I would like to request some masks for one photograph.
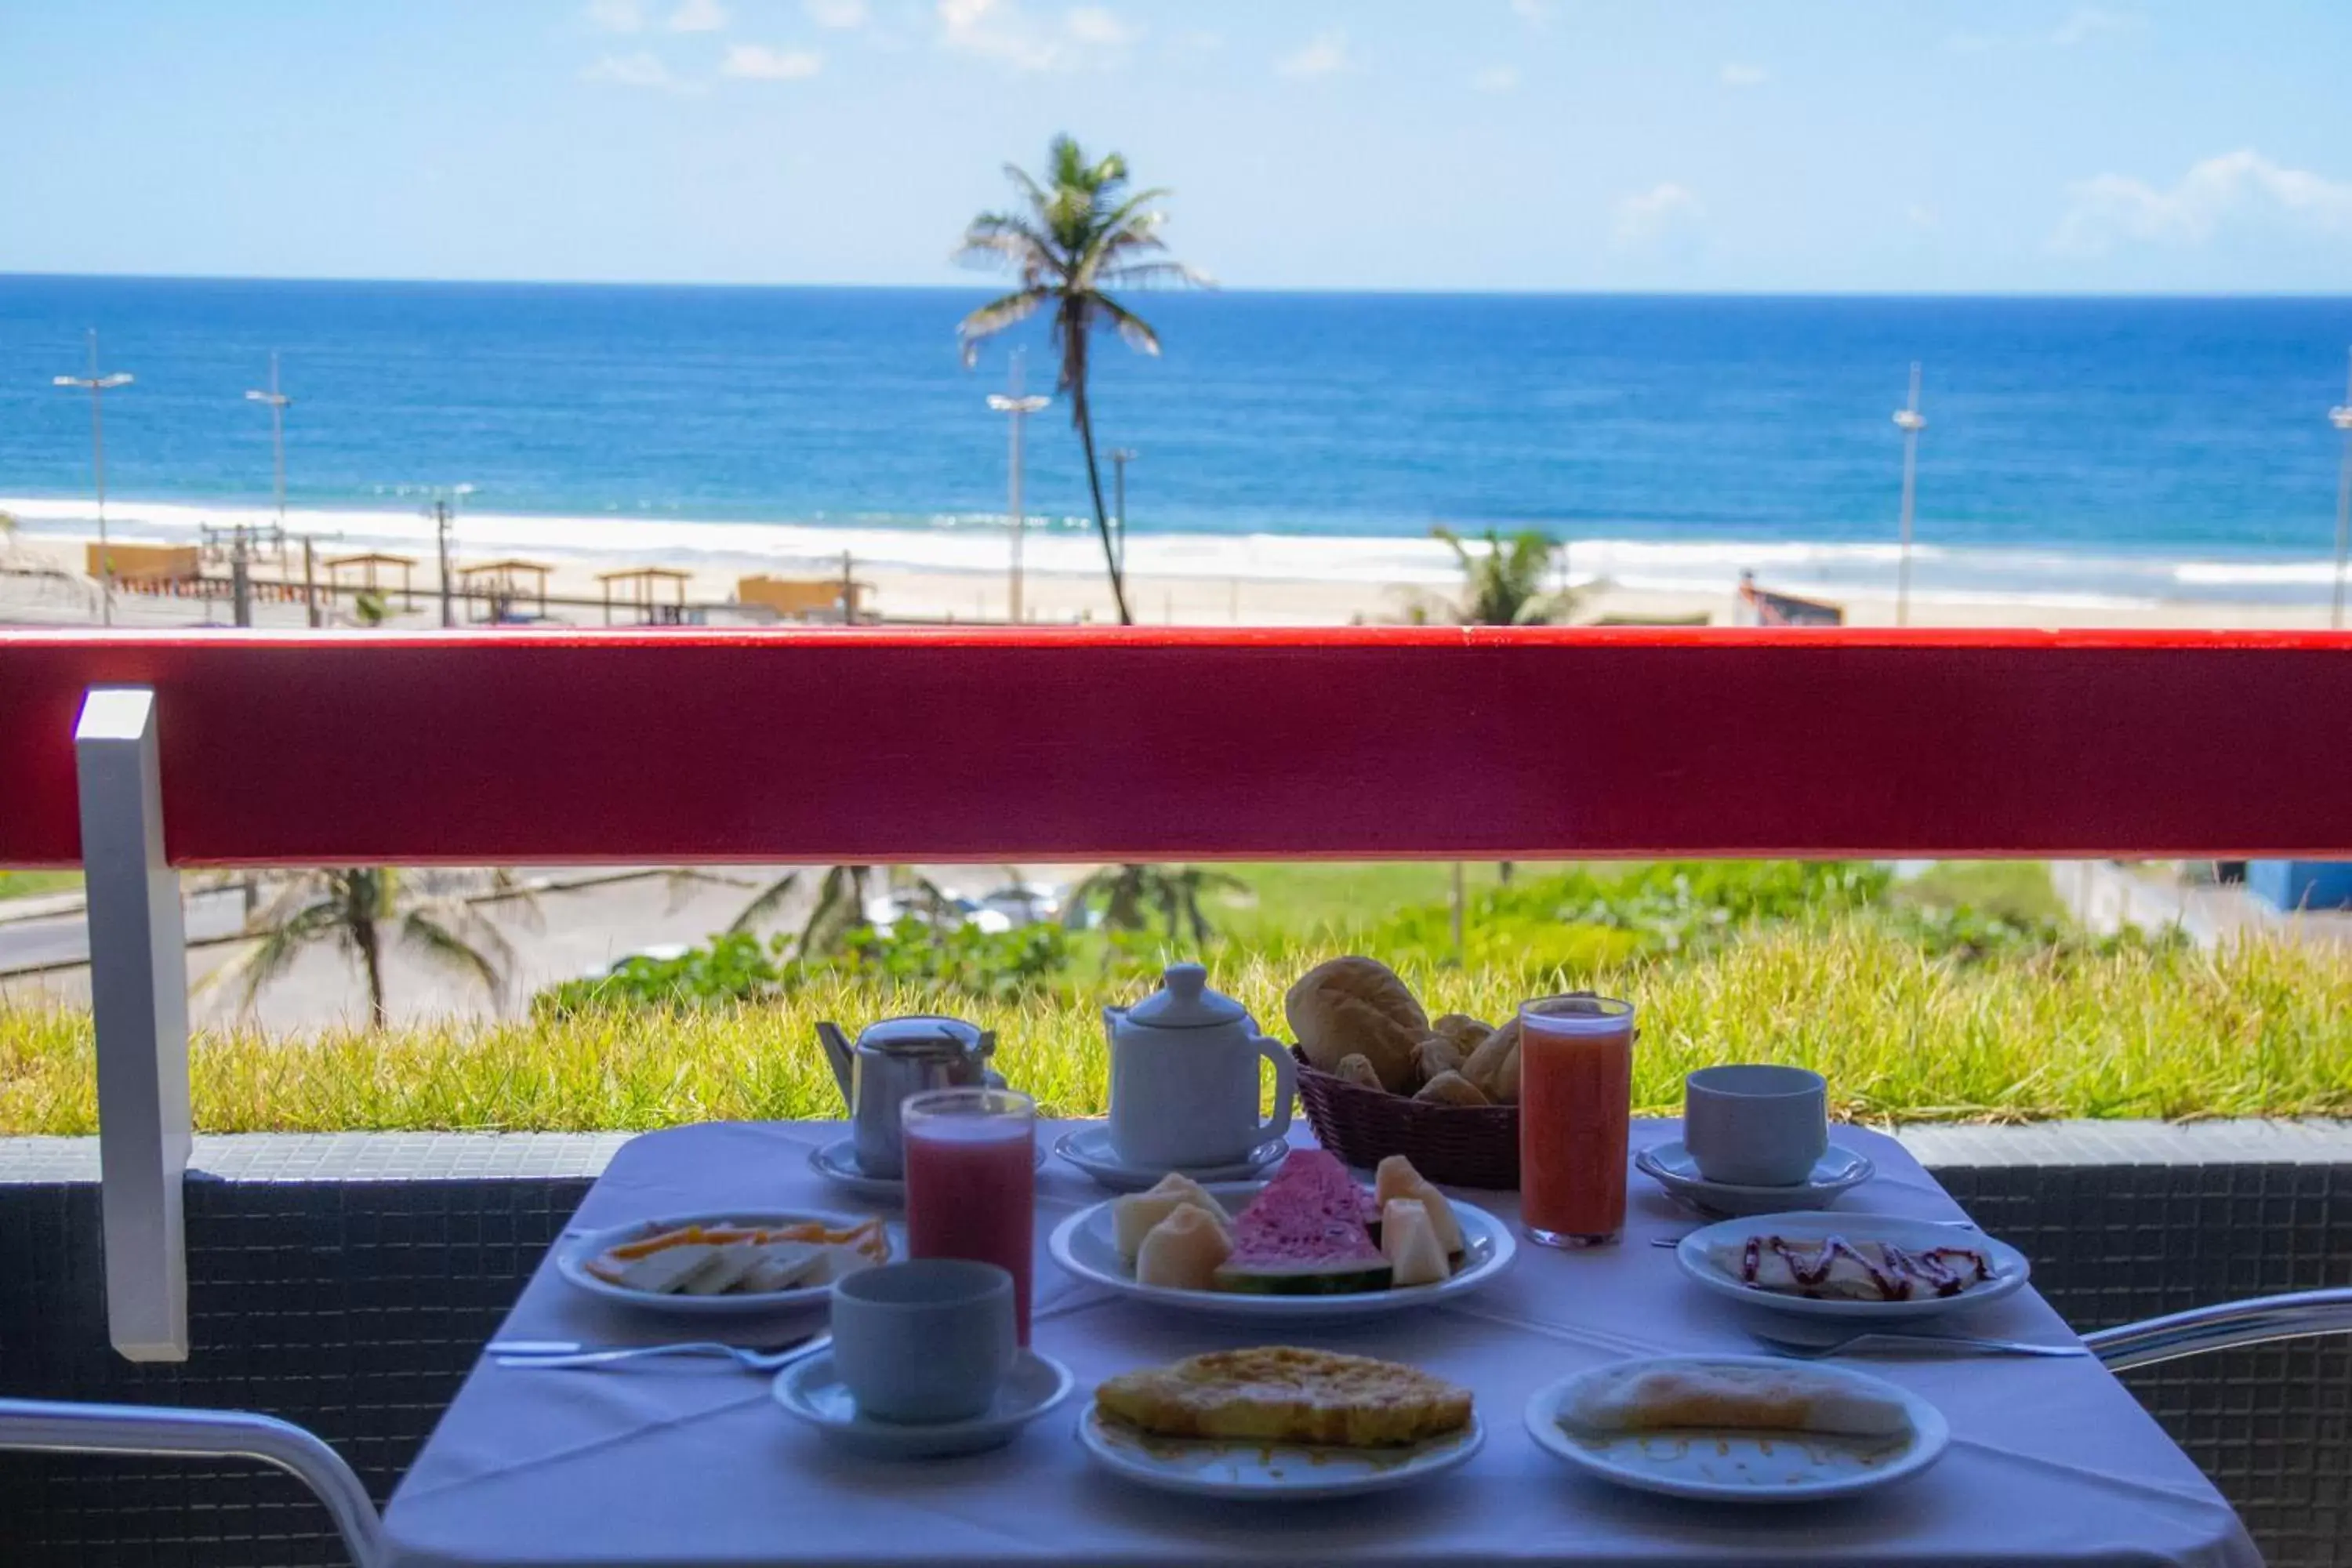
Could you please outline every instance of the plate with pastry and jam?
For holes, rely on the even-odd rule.
[[[1843,1497],[1893,1483],[1934,1463],[1949,1441],[1948,1423],[1931,1404],[1897,1385],[1851,1369],[1745,1356],[1697,1355],[1651,1358],[1595,1367],[1538,1391],[1525,1409],[1528,1430],[1538,1446],[1599,1479],[1637,1489],[1702,1500],[1776,1504]]]
[[[1383,1162],[1371,1186],[1360,1185],[1336,1156],[1321,1150],[1293,1150],[1273,1179],[1262,1184],[1200,1184],[1172,1173],[1151,1190],[1091,1206],[1064,1221],[1048,1238],[1051,1256],[1074,1277],[1136,1299],[1213,1315],[1263,1319],[1332,1319],[1390,1314],[1454,1298],[1498,1278],[1512,1263],[1517,1245],[1502,1220],[1444,1194],[1399,1155]]]
[[[1808,1212],[1769,1215],[1721,1222],[1692,1232],[1676,1244],[1675,1257],[1684,1272],[1704,1289],[1759,1307],[1797,1315],[1884,1321],[1930,1317],[1983,1305],[2011,1294],[2027,1283],[2031,1265],[2018,1249],[1978,1231],[1896,1216]]]
[[[1265,1346],[1203,1353],[1164,1366],[1140,1369],[1104,1381],[1078,1429],[1078,1439],[1098,1464],[1131,1481],[1165,1490],[1231,1500],[1290,1502],[1407,1487],[1465,1463],[1482,1446],[1484,1434],[1468,1391],[1414,1367],[1372,1358],[1291,1346]]]

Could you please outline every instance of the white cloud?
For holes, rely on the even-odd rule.
[[[640,51],[629,54],[604,56],[583,70],[582,79],[631,88],[685,92],[696,90],[693,85],[675,76],[662,59],[649,52]]]
[[[1122,59],[1139,32],[1102,5],[1080,5],[1064,13],[1057,24],[1037,20],[1013,0],[937,0],[941,43],[945,47],[995,60],[1024,71],[1067,70],[1108,66]]]
[[[819,27],[835,30],[849,30],[863,26],[868,18],[866,0],[803,0],[803,10],[811,21]]]
[[[2051,41],[2061,47],[2072,47],[2099,38],[2135,32],[2142,24],[2142,18],[2135,14],[2116,11],[2086,5],[2071,13],[2053,34]]]
[[[1510,0],[1510,7],[1514,14],[1531,26],[1542,27],[1548,25],[1551,15],[1550,0]]]
[[[1479,92],[1492,94],[1508,93],[1516,89],[1520,83],[1520,73],[1516,67],[1504,65],[1486,68],[1476,73],[1472,79],[1472,86]]]
[[[729,14],[719,0],[682,0],[667,23],[669,31],[683,33],[716,32],[723,29],[729,22]]]
[[[2352,237],[2352,182],[2335,181],[2307,171],[2285,168],[2249,149],[2209,158],[2191,165],[2178,182],[2166,189],[2118,174],[2104,174],[2069,187],[2070,205],[2052,237],[2053,249],[2073,255],[2101,255],[2124,241],[2179,247],[2204,244],[2226,228],[2257,228]]]
[[[644,27],[644,15],[639,0],[592,0],[585,9],[590,26],[600,31],[625,34],[639,32]]]
[[[1761,85],[1769,79],[1769,73],[1764,68],[1751,64],[1734,62],[1726,64],[1720,68],[1719,79],[1723,85],[1736,89],[1743,89]]]
[[[1933,205],[1922,203],[1915,203],[1906,207],[1905,216],[1906,221],[1915,230],[1930,231],[1939,228],[1941,220],[1940,214]]]
[[[1693,192],[1679,184],[1665,181],[1647,191],[1623,198],[1616,205],[1613,229],[1616,243],[1627,247],[1649,247],[1690,233],[1703,219],[1704,208]]]
[[[756,44],[738,43],[729,46],[719,68],[722,75],[733,78],[761,80],[797,80],[815,77],[823,68],[823,56],[815,51],[779,49]]]
[[[1281,75],[1304,78],[1322,77],[1348,70],[1354,64],[1344,31],[1334,29],[1318,34],[1299,50],[1277,62],[1276,68]]]

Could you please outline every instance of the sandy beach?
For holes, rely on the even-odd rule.
[[[1451,578],[1436,557],[1383,575],[1343,561],[1344,576],[1313,574],[1314,541],[1287,541],[1280,558],[1244,575],[1188,573],[1154,563],[1147,542],[1139,538],[1129,558],[1129,598],[1139,624],[1196,626],[1338,626],[1406,621],[1415,603],[1445,593]],[[2056,595],[2044,597],[1919,594],[1910,601],[1911,626],[2067,627],[2325,628],[2326,604],[2262,604],[2208,599],[2158,601]],[[853,551],[849,564],[868,608],[888,621],[1004,624],[1009,583],[1004,567],[924,567],[859,558]],[[44,570],[78,577],[91,534],[74,530],[20,528],[0,563],[0,624],[57,626],[93,624],[93,584],[39,575]],[[1111,624],[1117,617],[1090,540],[1059,538],[1033,543],[1024,575],[1024,619],[1038,624]],[[519,555],[547,563],[551,598],[548,619],[557,624],[604,626],[600,574],[650,563],[649,556],[581,550],[458,549],[459,566]],[[742,577],[838,578],[841,556],[698,550],[664,552],[659,563],[689,573],[684,594],[690,605],[727,603]],[[1737,592],[1629,588],[1603,577],[1580,583],[1573,621],[1735,621]],[[230,616],[226,600],[164,597],[118,591],[115,623],[131,628],[225,624]],[[430,549],[409,544],[400,552],[416,557],[414,605],[391,593],[392,628],[438,626],[437,577]],[[1891,574],[1885,595],[1840,595],[1850,626],[1893,626],[1897,618]],[[188,532],[132,523],[110,530],[114,543],[190,543]],[[304,625],[301,605],[266,600],[256,605],[256,625],[284,628]],[[256,567],[257,581],[301,581],[299,550]],[[335,612],[334,625],[352,625],[347,597]],[[613,611],[614,624],[635,624],[625,603]],[[1001,554],[1003,540],[978,542]],[[1763,586],[1785,586],[1759,572]]]

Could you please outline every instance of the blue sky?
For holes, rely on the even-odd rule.
[[[1127,153],[1141,177],[1172,187],[1171,237],[1183,256],[1233,286],[1267,288],[2340,291],[2352,287],[2352,143],[2345,140],[2352,6],[2344,0],[2102,5],[1831,0],[336,0],[331,4],[13,0],[0,14],[0,89],[11,150],[0,162],[0,271],[902,284],[966,280],[946,259],[964,217],[1003,198],[1002,163],[1035,160],[1057,129]]]

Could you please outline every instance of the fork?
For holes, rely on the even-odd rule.
[[[2059,1358],[2083,1357],[2092,1352],[2082,1345],[2059,1345],[1996,1338],[1867,1331],[1824,1343],[1786,1339],[1751,1328],[1750,1336],[1775,1353],[1791,1358],[1811,1360],[1850,1353],[1928,1352],[1966,1354],[2007,1354]]]
[[[742,1347],[717,1342],[696,1342],[647,1346],[604,1347],[561,1342],[495,1342],[485,1349],[503,1367],[547,1370],[605,1367],[644,1359],[675,1356],[730,1358],[746,1371],[772,1372],[830,1346],[831,1334],[820,1333],[766,1347]]]

